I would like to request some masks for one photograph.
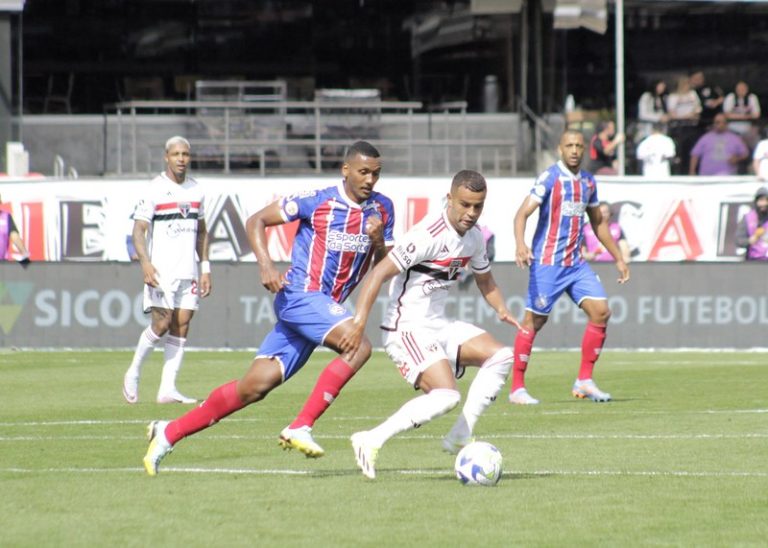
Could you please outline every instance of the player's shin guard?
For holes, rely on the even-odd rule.
[[[470,437],[479,418],[496,398],[499,392],[504,385],[509,375],[513,360],[513,350],[509,347],[503,347],[483,363],[470,386],[462,411],[448,435],[449,438],[456,440],[464,440]]]
[[[157,393],[160,395],[176,391],[176,380],[184,355],[184,349],[187,338],[184,338],[168,335],[164,349],[164,355],[165,361],[162,372],[160,387]]]
[[[520,329],[516,336],[514,344],[514,360],[512,374],[512,381],[510,391],[511,393],[520,388],[525,387],[525,383],[524,378],[536,334],[535,330]]]
[[[303,408],[289,428],[293,429],[305,426],[312,427],[317,419],[323,414],[336,398],[345,384],[354,376],[355,370],[345,361],[338,356],[328,364],[322,372]]]
[[[407,402],[383,423],[368,432],[370,437],[379,448],[389,439],[397,434],[410,429],[419,427],[448,412],[458,405],[462,395],[455,389],[434,389],[428,393],[417,397]]]
[[[165,435],[169,443],[173,445],[179,440],[215,424],[225,417],[246,406],[242,402],[237,392],[237,381],[232,381],[213,390],[207,399],[199,406],[193,409],[181,417],[169,423],[165,430]]]
[[[581,364],[578,376],[579,380],[591,379],[594,367],[603,347],[606,336],[606,325],[599,325],[588,321],[584,334],[582,342],[582,347]]]

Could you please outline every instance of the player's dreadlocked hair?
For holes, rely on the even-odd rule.
[[[471,170],[461,170],[453,177],[451,188],[451,193],[455,193],[459,187],[464,187],[473,192],[482,192],[487,190],[487,185],[483,176],[478,172]]]
[[[372,158],[380,158],[380,153],[376,148],[366,141],[357,141],[350,146],[344,158],[344,162],[350,162],[355,156],[360,155]]]

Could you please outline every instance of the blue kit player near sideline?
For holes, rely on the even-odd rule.
[[[602,216],[599,205],[596,182],[592,174],[580,169],[585,147],[583,134],[575,130],[565,130],[558,145],[561,160],[541,174],[516,214],[514,221],[514,231],[516,243],[516,264],[522,268],[530,267],[528,292],[525,315],[514,345],[514,360],[509,399],[514,404],[538,404],[538,400],[532,397],[525,388],[524,377],[536,334],[545,324],[556,301],[565,293],[587,314],[588,320],[581,346],[581,366],[572,390],[573,396],[599,402],[610,401],[611,395],[600,390],[592,379],[592,373],[605,341],[607,323],[610,316],[606,293],[599,278],[581,256],[585,212],[598,239],[613,257],[619,273],[618,283],[625,283],[630,277],[629,269]],[[538,209],[539,215],[531,249],[525,244],[524,236],[527,219]]]
[[[150,476],[156,475],[159,463],[179,440],[206,428],[245,406],[257,402],[300,370],[318,345],[329,347],[339,354],[323,370],[312,392],[296,419],[280,433],[280,445],[287,449],[294,448],[312,458],[321,457],[325,451],[313,439],[311,432],[314,422],[329,407],[343,387],[371,356],[371,343],[366,339],[355,351],[343,352],[339,343],[352,328],[351,315],[341,304],[358,284],[371,265],[384,257],[393,244],[394,209],[390,199],[373,190],[382,170],[379,152],[367,142],[358,141],[349,148],[342,165],[343,183],[316,191],[309,191],[280,199],[252,215],[246,224],[249,241],[259,264],[262,285],[275,295],[276,325],[263,341],[249,369],[242,378],[217,387],[202,404],[174,421],[152,421],[148,427],[149,447],[144,458],[144,466]],[[285,275],[275,267],[268,253],[266,228],[299,219],[300,223],[293,246],[291,267]]]

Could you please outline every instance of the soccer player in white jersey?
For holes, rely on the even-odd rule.
[[[445,209],[424,219],[399,239],[390,253],[373,270],[361,287],[354,318],[355,328],[341,341],[344,350],[351,351],[360,343],[369,312],[383,283],[393,278],[389,291],[389,303],[382,328],[385,349],[405,380],[423,393],[406,403],[385,421],[371,430],[355,433],[351,439],[357,463],[366,477],[374,479],[377,453],[387,440],[399,433],[423,425],[453,409],[462,399],[455,383],[468,365],[480,368],[469,389],[462,412],[443,442],[443,449],[454,454],[471,441],[474,427],[479,417],[495,399],[507,379],[513,360],[512,348],[499,342],[490,334],[471,324],[446,318],[444,310],[450,287],[457,282],[462,269],[471,268],[477,285],[486,301],[497,312],[498,319],[516,327],[520,326],[505,305],[505,300],[492,275],[482,232],[476,225],[484,206],[487,192],[486,182],[482,174],[464,169],[455,175]]]
[[[174,136],[167,141],[165,147],[166,170],[150,182],[134,213],[133,241],[143,273],[145,313],[151,311],[151,325],[141,333],[132,362],[124,375],[123,394],[128,403],[137,403],[139,380],[143,362],[167,332],[164,348],[164,364],[156,402],[161,403],[195,403],[196,399],[181,395],[176,386],[176,380],[183,358],[186,339],[191,319],[198,308],[199,297],[209,296],[211,289],[210,264],[208,258],[208,236],[204,215],[204,194],[199,184],[186,174],[190,163],[190,144],[184,137]]]

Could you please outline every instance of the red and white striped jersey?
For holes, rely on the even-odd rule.
[[[146,188],[144,196],[136,206],[133,217],[150,223],[148,234],[148,246],[151,262],[160,275],[161,283],[168,283],[176,279],[197,279],[198,275],[196,248],[197,244],[198,221],[204,218],[204,194],[199,184],[192,177],[187,177],[183,183],[179,184],[170,179],[163,173],[151,181]]]
[[[485,242],[481,230],[476,225],[462,236],[450,225],[445,210],[440,213],[429,215],[397,240],[388,257],[401,271],[392,281],[389,288],[389,302],[382,328],[388,330],[396,330],[438,327],[446,321],[445,309],[450,287],[457,282],[461,270],[468,267],[475,273],[484,273],[490,271],[490,263],[486,253]]]

